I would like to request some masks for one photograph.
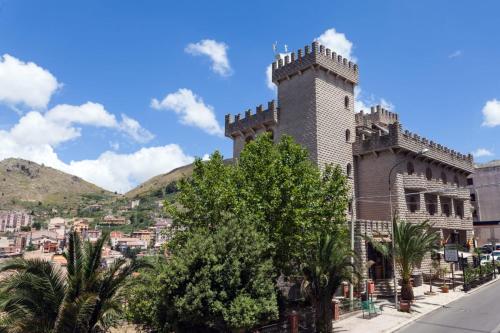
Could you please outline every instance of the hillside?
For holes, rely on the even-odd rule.
[[[131,199],[154,195],[166,190],[167,186],[180,179],[186,176],[190,176],[193,171],[193,164],[189,164],[175,169],[167,173],[156,176],[139,185],[135,188],[125,194],[125,197]],[[232,159],[226,159],[223,163],[232,163]]]
[[[155,192],[160,191],[166,188],[169,184],[182,178],[191,175],[193,171],[193,164],[183,166],[179,167],[167,173],[156,176],[139,185],[135,188],[124,194],[126,198],[132,199],[151,195]]]
[[[7,208],[24,207],[32,205],[47,205],[71,209],[75,209],[82,206],[111,198],[115,196],[113,193],[109,192],[78,177],[26,160],[10,158],[0,161],[0,208]]]

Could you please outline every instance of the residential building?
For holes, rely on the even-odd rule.
[[[476,165],[473,176],[469,179],[471,201],[473,204],[474,232],[476,240],[479,246],[493,242],[500,243],[500,159],[486,163]]]
[[[33,219],[31,215],[24,211],[0,211],[0,232],[17,232],[21,230],[21,227],[27,227],[32,225]]]
[[[103,218],[102,224],[113,225],[123,225],[127,223],[127,221],[125,217],[109,215],[108,215]]]

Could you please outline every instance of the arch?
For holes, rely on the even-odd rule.
[[[431,180],[432,178],[432,171],[430,167],[427,167],[426,170],[426,178],[427,180]]]
[[[407,164],[407,171],[408,175],[412,175],[415,171],[414,165],[410,160]]]
[[[351,136],[350,131],[351,130],[347,129],[346,128],[345,135],[346,142],[350,142],[351,138],[349,137]]]
[[[350,100],[348,96],[345,96],[344,99],[344,105],[346,109],[349,109],[350,104]]]

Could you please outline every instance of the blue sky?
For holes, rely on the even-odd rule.
[[[232,149],[231,141],[220,134],[225,113],[238,113],[273,99],[276,93],[266,84],[266,69],[273,59],[272,44],[277,40],[279,52],[297,49],[322,36],[356,60],[360,67],[360,84],[359,105],[385,103],[398,112],[405,128],[464,153],[475,152],[477,162],[498,158],[500,151],[500,27],[498,23],[499,3],[494,1],[472,3],[452,1],[317,1],[309,5],[304,2],[234,1],[41,1],[5,0],[0,3],[0,115],[0,159],[12,156],[27,158],[74,173],[111,190],[125,191],[143,180],[218,149],[230,158]]]

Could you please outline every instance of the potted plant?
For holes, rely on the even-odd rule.
[[[442,293],[447,293],[449,292],[449,288],[446,282],[441,286],[441,289]]]
[[[399,309],[399,311],[406,312],[410,312],[411,305],[411,301],[407,300],[400,300]]]

